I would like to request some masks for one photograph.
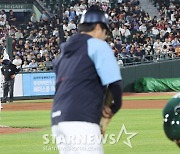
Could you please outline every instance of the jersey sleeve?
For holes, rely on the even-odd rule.
[[[102,84],[103,85],[107,85],[116,81],[121,80],[122,80],[120,69],[119,67],[116,59],[111,48],[110,47],[106,42],[95,38],[92,38],[88,40],[88,54],[91,59],[93,62],[95,66],[97,72],[101,80]]]

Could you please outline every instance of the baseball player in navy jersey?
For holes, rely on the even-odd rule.
[[[104,41],[109,30],[109,23],[108,16],[98,8],[92,5],[82,16],[78,28],[79,32],[71,37],[67,42],[61,44],[61,54],[54,62],[56,77],[56,88],[51,116],[52,124],[52,133],[56,138],[57,146],[61,154],[103,154],[103,147],[101,143],[95,141],[90,143],[84,140],[84,143],[78,141],[79,136],[84,137],[101,136],[101,132],[104,133],[107,125],[112,117],[121,107],[121,95],[122,97],[121,83],[122,77],[116,59],[110,46]],[[114,103],[109,107],[104,104],[106,91],[107,91],[107,85],[112,96]],[[62,136],[65,136],[66,141],[62,140]],[[100,122],[102,118],[103,120],[100,128]],[[68,142],[69,137],[72,142]]]

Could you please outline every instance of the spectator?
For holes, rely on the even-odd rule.
[[[12,9],[11,11],[10,9],[9,14],[8,20],[10,25],[15,25],[16,21],[16,17]]]
[[[17,68],[21,68],[22,62],[21,58],[17,55],[16,54],[15,58],[12,63],[15,65],[16,65]]]
[[[172,41],[172,45],[175,49],[180,43],[177,37],[175,37]]]
[[[168,38],[165,38],[165,42],[162,43],[162,45],[163,49],[165,45],[167,49],[168,51],[170,44],[171,46],[171,42],[169,42]]]
[[[49,71],[47,70],[52,70],[53,68],[52,61],[50,61],[50,57],[48,56],[46,57],[45,58],[45,62],[44,62],[46,70]]]
[[[15,38],[17,39],[24,38],[22,33],[20,29],[18,29],[18,30],[15,34]]]
[[[36,59],[36,60],[38,63],[43,61],[40,53],[38,53]]]
[[[180,57],[180,45],[179,43],[175,49],[175,53],[177,57]]]
[[[119,38],[120,36],[120,32],[116,26],[112,32],[113,38]]]
[[[142,51],[142,47],[137,47],[136,50],[135,55],[136,59],[135,57],[136,61],[136,62],[140,62],[145,61],[145,53],[143,49]]]
[[[153,48],[156,54],[160,54],[162,50],[162,41],[161,43],[160,39],[156,39],[158,40],[154,43]]]
[[[59,31],[57,27],[53,30],[53,36],[58,37],[59,35]]]
[[[37,63],[35,59],[36,58],[32,58],[31,62],[29,63],[29,67],[31,71],[36,71],[38,67]]]
[[[5,26],[6,22],[5,18],[3,17],[4,16],[0,17],[0,26]]]
[[[153,27],[152,30],[153,37],[156,39],[159,34],[159,30],[155,27]],[[164,34],[163,32],[162,36],[166,35]]]
[[[144,34],[147,30],[147,28],[144,22],[139,28],[139,30],[143,32]]]
[[[38,67],[37,70],[40,71],[45,71],[45,67],[46,69],[45,64],[43,61],[39,61],[38,63]]]
[[[22,66],[22,70],[26,72],[30,71],[29,70],[29,66],[28,61],[25,60]]]
[[[0,20],[3,16],[5,23],[7,19],[6,13],[5,15],[5,10],[1,10],[0,15]]]
[[[69,16],[68,20],[70,21],[75,20],[76,14],[76,13],[73,7],[70,7]]]
[[[15,36],[16,30],[17,29],[13,26],[11,26],[9,30],[9,35],[11,36]]]
[[[70,31],[70,30],[68,26],[68,22],[64,21],[63,28],[64,31]]]
[[[121,37],[122,41],[125,41],[126,42],[128,38],[131,34],[129,30],[126,25],[123,25],[122,28],[120,26],[119,30],[121,33]]]
[[[32,15],[30,19],[30,20],[32,23],[36,23],[37,21],[35,14],[36,13],[32,13]]]
[[[76,26],[73,20],[71,20],[68,25],[68,29],[69,31],[73,29],[76,29]]]
[[[46,23],[46,25],[49,20],[49,16],[48,16],[46,11],[44,10],[40,18],[41,21]]]

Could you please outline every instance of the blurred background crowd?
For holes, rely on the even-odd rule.
[[[30,16],[26,23],[19,24],[16,20],[16,16],[11,9],[8,13],[1,9],[0,16],[0,43],[4,43],[7,35],[12,37],[13,47],[13,59],[12,61],[16,66],[24,71],[48,71],[53,69],[52,64],[53,60],[60,54],[59,43],[60,42],[68,40],[70,36],[76,33],[79,20],[82,13],[91,5],[99,5],[100,8],[109,15],[111,31],[112,31],[112,35],[106,40],[112,48],[119,64],[122,66],[147,62],[155,62],[159,60],[173,59],[180,57],[180,21],[179,17],[180,13],[180,3],[176,0],[170,0],[166,1],[156,0],[148,0],[159,10],[159,15],[151,17],[146,11],[142,9],[138,0],[118,0],[117,3],[110,3],[109,0],[91,0],[87,1],[83,0],[71,0],[70,3],[64,5],[63,15],[62,20],[63,34],[59,34],[59,28],[61,24],[59,13],[60,10],[58,4],[50,0],[40,0],[40,3],[48,8],[46,9],[54,16],[49,16],[45,9],[43,12],[39,21],[36,18],[34,13]],[[60,35],[63,35],[64,40],[60,40]]]

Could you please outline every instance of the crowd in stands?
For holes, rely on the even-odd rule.
[[[59,35],[57,31],[58,27],[57,23],[55,19],[51,20],[50,20],[48,14],[47,16],[46,11],[44,11],[39,22],[37,21],[34,13],[32,13],[32,15],[29,20],[28,23],[18,25],[16,21],[16,17],[13,14],[13,13],[12,9],[7,17],[4,10],[2,10],[0,16],[0,20],[4,20],[5,24],[0,26],[0,39],[1,43],[5,42],[6,36],[10,36],[12,38],[13,58],[12,63],[16,65],[17,67],[22,69],[24,71],[35,71],[40,70],[38,71],[52,70],[52,62],[55,57],[57,57],[60,52],[59,45]]]
[[[163,1],[155,0],[149,0],[152,2],[158,7],[160,14],[160,20],[156,16],[151,18],[149,14],[142,10],[138,0],[118,0],[116,7],[112,7],[108,0],[89,0],[87,7],[87,2],[83,0],[71,0],[70,4],[65,5],[63,16],[63,28],[65,40],[68,40],[69,37],[77,32],[77,28],[80,17],[84,10],[91,5],[98,4],[100,8],[109,15],[110,21],[110,25],[112,33],[112,37],[107,37],[107,41],[113,49],[115,55],[120,65],[127,63],[156,61],[160,59],[166,59],[180,57],[180,33],[179,4],[174,0],[170,0],[170,4],[159,4]],[[50,18],[44,10],[39,22],[37,20],[33,12],[27,24],[17,25],[16,22],[16,18],[11,10],[7,16],[4,10],[1,11],[0,16],[0,38],[2,43],[7,35],[11,36],[13,40],[13,63],[25,71],[37,71],[52,70],[52,61],[60,54],[59,43],[60,39],[59,38],[59,7],[55,3],[53,12],[55,17]],[[41,0],[44,4],[46,1]]]

